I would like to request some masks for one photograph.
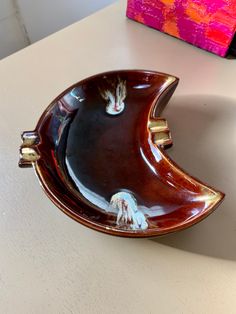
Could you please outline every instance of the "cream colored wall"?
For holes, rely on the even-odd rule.
[[[21,24],[19,20],[16,7],[14,6],[14,2],[10,0],[0,0],[0,59],[1,59],[18,50],[24,47],[28,44],[27,37]]]
[[[114,0],[49,0],[0,0],[0,59],[16,51],[57,31],[77,21],[116,1]]]
[[[112,3],[116,0],[49,0],[17,0],[18,5],[31,42],[34,42],[71,24]]]

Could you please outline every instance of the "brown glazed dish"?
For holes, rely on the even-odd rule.
[[[67,89],[52,102],[42,115],[34,131],[22,133],[23,142],[20,151],[21,155],[19,167],[33,166],[40,181],[47,195],[63,212],[84,225],[102,232],[114,235],[130,237],[148,237],[161,235],[183,229],[197,223],[213,211],[225,195],[191,177],[182,170],[165,154],[164,149],[172,145],[172,141],[166,120],[160,117],[161,113],[174,91],[178,83],[178,77],[152,71],[130,70],[103,73],[88,78]]]

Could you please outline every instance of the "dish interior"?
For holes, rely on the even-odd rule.
[[[41,119],[37,128],[40,138],[38,149],[40,153],[40,158],[37,162],[36,171],[43,181],[43,185],[53,201],[68,214],[78,220],[99,230],[112,230],[116,233],[162,234],[180,228],[203,216],[220,201],[221,197],[219,193],[195,180],[180,169],[165,155],[162,148],[156,144],[158,139],[158,131],[150,132],[150,123],[156,119],[173,92],[178,82],[176,78],[153,72],[121,71],[99,75],[81,82],[71,88],[58,97],[51,105]]]

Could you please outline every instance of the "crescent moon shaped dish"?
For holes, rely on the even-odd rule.
[[[149,237],[161,235],[180,230],[195,224],[211,213],[223,199],[224,194],[204,184],[190,176],[175,164],[166,154],[164,150],[173,144],[167,122],[159,116],[173,93],[179,81],[175,76],[151,71],[133,70],[121,70],[98,74],[73,85],[57,97],[43,113],[34,131],[23,131],[19,167],[33,166],[43,188],[50,199],[65,213],[77,221],[93,229],[109,234],[128,237]]]

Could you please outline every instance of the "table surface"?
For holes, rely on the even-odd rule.
[[[121,1],[5,59],[0,62],[0,202],[0,314],[45,313],[172,313],[235,313],[236,305],[236,177],[236,122],[236,60],[225,60],[125,18],[125,1]],[[212,215],[194,227],[178,233],[153,240],[141,240],[117,238],[95,232],[73,221],[56,208],[44,194],[32,169],[19,169],[17,165],[21,131],[33,129],[44,108],[62,91],[73,83],[98,72],[124,68],[138,68],[162,71],[180,77],[180,83],[164,113],[169,122],[175,146],[168,152],[174,160],[191,174],[226,193],[225,201]]]

